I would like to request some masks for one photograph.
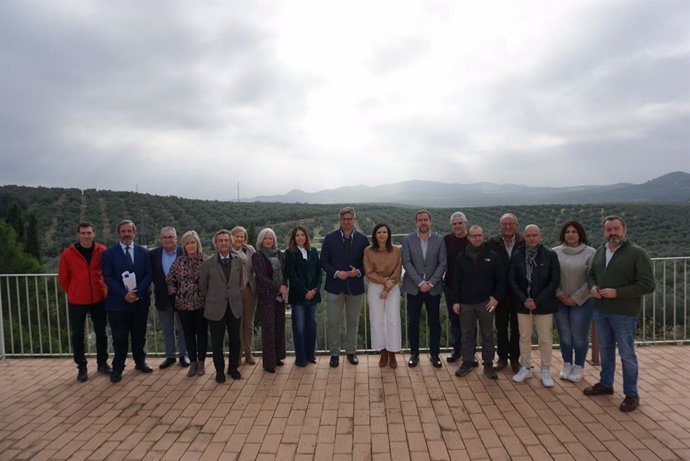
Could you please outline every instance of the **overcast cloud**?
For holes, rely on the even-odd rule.
[[[375,185],[413,179],[468,183],[485,181],[546,186],[642,182],[671,171],[690,169],[690,1],[432,1],[298,1],[176,2],[164,1],[0,1],[0,183],[123,190],[197,198],[234,199],[239,181],[243,197],[362,184]]]

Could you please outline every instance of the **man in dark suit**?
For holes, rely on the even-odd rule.
[[[117,230],[119,242],[106,250],[102,257],[102,273],[108,289],[106,301],[106,310],[108,314],[108,322],[111,327],[114,355],[112,366],[111,383],[120,382],[128,351],[128,343],[131,335],[132,353],[135,364],[135,369],[148,374],[153,370],[145,361],[146,355],[144,349],[146,337],[146,329],[150,303],[149,290],[153,275],[149,251],[142,246],[135,244],[136,226],[131,220],[123,220],[118,225]],[[128,289],[125,284],[125,279],[131,280],[132,276],[136,278],[136,288]]]
[[[429,346],[431,362],[434,367],[440,368],[442,363],[439,357],[441,328],[440,323],[440,297],[444,287],[442,278],[447,268],[447,256],[444,238],[431,231],[432,222],[430,213],[425,210],[419,210],[415,215],[416,232],[407,235],[403,241],[402,248],[403,267],[405,271],[403,279],[403,290],[407,295],[408,335],[410,343],[410,358],[407,366],[414,367],[418,364],[419,356],[419,322],[422,305],[426,306],[429,331]]]
[[[216,372],[215,380],[219,383],[225,382],[225,366],[223,348],[226,329],[229,337],[229,357],[228,374],[234,379],[241,379],[241,374],[237,368],[240,358],[240,328],[243,309],[241,286],[243,286],[242,273],[242,262],[238,257],[231,254],[231,235],[229,230],[221,229],[214,234],[213,242],[217,252],[202,263],[200,278],[200,289],[206,300],[204,315],[208,321],[211,338],[214,365]]]
[[[364,275],[363,258],[364,250],[369,244],[368,238],[363,234],[355,230],[355,210],[351,207],[345,207],[339,211],[339,220],[340,228],[326,235],[322,245],[320,259],[322,267],[326,273],[325,289],[327,296],[327,312],[328,324],[327,333],[331,358],[330,366],[335,368],[339,365],[341,325],[344,310],[346,321],[345,350],[349,362],[353,365],[358,365],[358,359],[356,355],[358,326],[359,315],[364,291]]]
[[[171,226],[161,228],[160,237],[160,246],[151,251],[151,257],[153,272],[155,303],[162,329],[166,358],[158,367],[162,369],[167,368],[176,362],[175,336],[177,336],[177,348],[181,367],[188,367],[190,363],[187,357],[186,347],[179,317],[174,310],[168,291],[166,278],[175,259],[183,253],[181,247],[177,245],[177,236],[176,229]]]
[[[514,373],[518,372],[520,368],[519,331],[517,313],[512,304],[512,293],[507,289],[505,299],[498,304],[495,313],[495,318],[498,360],[495,369],[502,370],[508,365],[508,359]],[[488,240],[486,244],[488,249],[495,252],[500,258],[507,277],[509,270],[511,258],[524,243],[523,239],[517,231],[518,219],[513,213],[504,213],[500,219],[500,235]]]

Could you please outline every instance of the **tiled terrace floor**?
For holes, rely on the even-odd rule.
[[[0,459],[162,459],[166,460],[263,459],[392,459],[399,461],[410,459],[619,460],[690,460],[690,346],[658,346],[639,349],[641,405],[636,413],[620,413],[621,383],[616,382],[616,395],[591,399],[582,395],[581,389],[597,380],[598,368],[588,367],[585,381],[577,384],[558,382],[553,390],[545,389],[537,377],[517,386],[502,372],[494,383],[475,371],[465,378],[454,377],[455,366],[434,370],[425,357],[418,368],[379,369],[376,356],[363,356],[358,367],[345,364],[330,370],[327,357],[320,357],[318,365],[303,369],[292,366],[292,358],[274,375],[264,373],[260,364],[242,369],[243,380],[217,385],[211,373],[199,378],[188,378],[179,366],[145,376],[129,367],[120,383],[113,386],[105,376],[92,373],[88,382],[79,384],[69,359],[12,359],[0,363]],[[552,375],[561,366],[555,351]]]

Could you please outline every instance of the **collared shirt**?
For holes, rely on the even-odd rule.
[[[177,256],[177,248],[174,248],[172,253],[168,253],[165,249],[161,252],[162,256],[162,265],[164,272],[166,276],[168,275],[171,267]]]
[[[422,236],[422,235],[417,232],[417,236],[418,236],[420,240],[420,244],[424,260],[426,257],[428,246],[428,241],[431,235],[430,231],[425,240]]]
[[[133,264],[134,262],[134,242],[130,243],[132,244],[126,245],[124,244],[120,241],[119,243],[124,254],[126,255],[127,253],[125,249],[129,246],[129,253],[131,257],[132,261]]]
[[[611,250],[609,245],[607,244],[605,245],[606,251],[606,255],[605,253],[606,259],[606,266],[607,268],[610,261],[615,253],[620,247],[621,245],[618,246],[612,250]]]
[[[306,260],[308,259],[308,254],[306,249],[298,246],[298,248],[301,254],[303,259]]]
[[[512,251],[515,245],[516,240],[516,236],[514,235],[508,244],[505,239],[506,238],[501,237],[503,243],[508,255],[509,259],[510,259],[512,255]]]

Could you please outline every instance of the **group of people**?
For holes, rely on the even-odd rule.
[[[391,227],[382,223],[375,226],[370,239],[356,229],[356,212],[351,206],[339,210],[339,228],[324,237],[320,253],[312,246],[308,230],[299,224],[290,233],[286,251],[280,251],[276,234],[270,227],[261,230],[253,247],[243,226],[218,231],[213,235],[214,254],[205,258],[199,234],[192,230],[184,233],[178,246],[176,229],[167,225],[160,232],[161,246],[151,251],[135,243],[136,225],[130,220],[122,220],[117,227],[119,242],[107,249],[96,241],[93,224],[79,223],[76,243],[62,252],[58,278],[68,297],[73,349],[80,382],[88,379],[84,345],[84,323],[90,313],[96,335],[98,372],[109,374],[112,382],[121,381],[130,342],[136,370],[151,373],[144,348],[152,282],[167,355],[159,367],[164,370],[177,362],[188,369],[188,377],[204,375],[209,331],[216,382],[224,383],[226,374],[240,380],[240,363],[255,364],[252,348],[255,316],[260,320],[263,370],[273,374],[286,357],[285,304],[291,305],[296,367],[316,363],[317,308],[325,290],[329,365],[338,368],[342,349],[350,365],[358,365],[357,344],[360,311],[365,290],[369,307],[372,347],[379,352],[379,367],[396,368],[402,347],[401,294],[406,296],[410,368],[419,365],[421,311],[426,308],[431,366],[440,368],[440,300],[445,294],[452,350],[445,361],[460,364],[455,374],[463,377],[480,365],[476,357],[476,337],[481,336],[483,373],[492,380],[510,364],[516,384],[531,378],[532,332],[537,329],[541,380],[545,387],[554,387],[550,369],[555,317],[564,365],[558,377],[574,382],[582,380],[589,340],[589,328],[593,317],[601,348],[601,381],[583,391],[588,396],[613,394],[616,344],[621,354],[625,399],[619,409],[632,412],[639,404],[634,340],[643,295],[655,289],[650,259],[642,249],[628,241],[626,225],[620,216],[607,216],[603,222],[605,243],[598,250],[588,246],[585,230],[578,221],[567,221],[560,230],[560,245],[551,250],[543,245],[540,227],[530,223],[520,235],[517,216],[509,212],[500,217],[500,235],[486,240],[482,227],[471,225],[461,211],[450,216],[451,232],[443,237],[432,231],[432,215],[426,209],[414,213],[415,231],[404,237],[401,248],[393,244]],[[114,355],[111,368],[108,364],[106,318],[111,327]],[[226,336],[230,347],[227,371],[224,355]]]

